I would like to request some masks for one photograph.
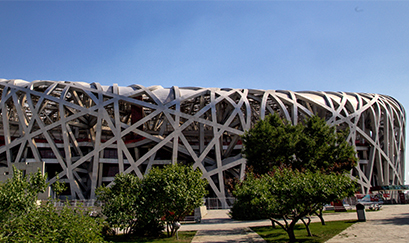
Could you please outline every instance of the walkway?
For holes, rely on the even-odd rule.
[[[326,243],[342,243],[346,242],[350,243],[389,242],[393,243],[400,242],[409,242],[409,205],[384,205],[381,211],[373,212],[366,212],[367,221],[356,223],[328,241]]]
[[[328,241],[328,243],[341,243],[346,242],[350,243],[361,242],[409,242],[409,205],[384,205],[381,211],[373,212],[366,212],[367,222],[360,222],[355,224]],[[271,226],[270,220],[244,221],[233,220],[228,217],[228,210],[209,210],[207,215],[203,219],[201,224],[183,224],[180,230],[185,231],[198,231],[192,242],[194,243],[203,242],[265,242],[262,238],[252,231],[249,227],[258,226]],[[350,220],[356,220],[357,216],[355,212],[351,213],[332,213],[324,215],[325,221]],[[312,222],[319,222],[318,217],[312,217]]]
[[[264,242],[266,241],[248,227],[253,226],[262,226],[271,225],[270,220],[248,221],[244,221],[232,220],[228,215],[229,210],[209,210],[206,216],[202,220],[201,224],[188,224],[182,225],[180,230],[185,231],[198,231],[194,238],[193,237],[192,243],[207,242],[217,243],[218,242]]]

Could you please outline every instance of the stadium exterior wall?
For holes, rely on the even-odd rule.
[[[356,147],[359,164],[351,173],[351,177],[357,178],[363,193],[368,193],[370,186],[397,184],[404,184],[405,112],[401,104],[393,98],[385,95],[364,93],[267,90],[218,88],[180,87],[163,88],[159,86],[144,87],[138,84],[126,87],[112,86],[102,86],[98,83],[55,81],[36,81],[10,80],[0,79],[0,179],[12,174],[12,165],[40,163],[48,174],[50,184],[56,181],[56,174],[69,186],[66,195],[73,199],[94,199],[96,186],[111,183],[116,173],[132,173],[141,177],[153,167],[177,162],[191,165],[200,169],[209,183],[209,190],[212,196],[219,198],[224,208],[232,202],[224,200],[231,195],[230,182],[236,178],[243,178],[247,161],[240,155],[242,146],[240,136],[256,122],[271,113],[277,112],[283,117],[295,124],[314,114],[326,119],[327,123],[341,129],[349,128],[348,141]]]

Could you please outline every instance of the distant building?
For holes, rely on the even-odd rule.
[[[144,87],[138,84],[126,87],[112,86],[102,86],[98,83],[39,81],[8,80],[0,79],[0,179],[5,179],[12,171],[12,165],[16,164],[21,170],[34,163],[48,174],[50,183],[56,182],[55,172],[70,187],[65,194],[70,198],[84,199],[95,198],[95,190],[99,185],[111,183],[116,173],[133,173],[141,177],[153,167],[179,162],[190,165],[201,170],[209,183],[210,197],[217,197],[224,208],[231,202],[225,198],[232,196],[229,182],[236,178],[243,178],[246,162],[241,153],[242,146],[240,136],[256,122],[271,113],[277,112],[294,124],[315,113],[326,119],[327,123],[341,129],[349,128],[348,141],[356,147],[359,164],[350,174],[359,180],[363,194],[372,186],[393,184],[399,185],[404,183],[405,111],[401,104],[391,97],[377,94],[337,92],[290,91],[218,88],[180,87],[163,88],[159,86]]]

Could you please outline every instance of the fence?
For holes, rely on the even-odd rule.
[[[65,206],[76,207],[81,207],[85,208],[92,207],[101,207],[103,204],[103,202],[93,199],[90,199],[86,200],[72,200],[60,201],[56,201],[54,202],[54,206],[59,207]]]
[[[85,208],[94,207],[101,207],[103,204],[103,202],[94,199],[90,199],[88,200],[65,200],[57,201],[53,202],[54,206],[59,207],[67,206],[72,207],[81,207]],[[219,199],[219,198],[211,198],[209,197],[204,199],[205,204],[207,209],[227,209],[231,208],[233,204],[236,199],[233,197],[220,198],[225,200],[226,200],[227,204],[224,208],[222,204],[222,203]]]
[[[211,198],[210,197],[206,198],[205,199],[205,204],[207,209],[230,209],[233,205],[233,204],[236,199],[233,197],[220,198],[221,199],[220,201],[219,198]],[[221,201],[222,200],[226,200],[227,203],[225,207],[223,207],[223,205]]]

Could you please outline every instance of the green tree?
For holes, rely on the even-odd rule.
[[[354,147],[345,140],[349,130],[343,131],[337,131],[335,126],[329,126],[322,117],[314,116],[308,118],[302,123],[295,125],[290,124],[286,119],[282,120],[276,112],[275,114],[267,116],[265,120],[260,120],[253,128],[249,130],[242,136],[244,148],[242,153],[247,160],[247,165],[257,174],[265,174],[271,172],[275,166],[283,166],[302,171],[306,170],[315,171],[319,170],[325,173],[335,173],[342,174],[348,172],[356,166],[356,153]],[[323,205],[315,214],[320,218],[323,226],[325,223],[322,212]]]
[[[17,169],[13,165],[13,176],[2,183],[0,183],[0,223],[10,220],[15,217],[21,214],[25,214],[37,207],[37,194],[45,191],[47,187],[46,178],[48,176],[42,174],[40,170],[38,172],[28,175],[23,175],[23,172]]]
[[[236,185],[235,189],[233,193],[236,199],[230,211],[231,217],[238,220],[248,220],[269,219],[268,205],[273,202],[269,193],[269,186],[265,178],[262,175],[261,177],[252,173],[246,173],[246,179],[240,183]]]
[[[61,182],[57,172],[55,173],[56,179],[56,180],[51,186],[51,187],[54,192],[54,199],[58,199],[59,195],[64,192],[67,188],[67,186],[63,183]]]
[[[202,174],[200,170],[193,170],[193,168],[189,166],[179,165],[168,165],[161,169],[159,168],[153,168],[145,178],[143,183],[147,194],[146,196],[155,207],[161,211],[164,220],[172,236],[176,233],[174,223],[182,220],[196,208],[203,205],[203,199],[206,194],[206,189],[207,182],[201,178]]]
[[[287,120],[282,120],[277,113],[257,122],[254,127],[249,130],[242,136],[244,148],[243,149],[243,154],[247,160],[247,165],[251,167],[256,174],[264,174],[270,171],[276,166],[286,166],[294,169],[303,170],[320,170],[327,173],[334,172],[341,174],[351,170],[356,164],[355,148],[346,141],[346,137],[347,131],[336,131],[336,127],[327,125],[324,119],[317,116],[313,116],[307,119],[302,123],[295,125],[290,124]]]
[[[203,204],[203,198],[206,193],[205,187],[207,182],[201,178],[202,174],[199,170],[194,171],[192,167],[180,165],[169,165],[162,168],[154,168],[141,180],[135,176],[130,174],[122,175],[117,175],[114,180],[114,184],[111,188],[101,187],[97,190],[98,199],[104,202],[102,213],[107,216],[107,220],[111,226],[123,229],[125,233],[134,234],[144,234],[155,235],[163,230],[163,223],[166,223],[172,236],[177,232],[174,226],[175,222],[183,220],[185,216]]]
[[[313,171],[320,170],[326,173],[333,173],[333,172],[342,174],[351,171],[356,165],[357,160],[355,148],[350,144],[346,140],[349,130],[337,131],[335,126],[329,126],[325,121],[325,120],[317,116],[312,116],[304,121],[302,128],[302,133],[299,140],[296,144],[294,165],[292,168],[301,170],[306,169]]]
[[[264,120],[258,121],[250,130],[246,131],[242,137],[244,147],[242,152],[247,161],[247,166],[252,168],[253,172],[257,174],[265,174],[272,170],[273,166],[278,166],[282,164],[291,165],[293,162],[296,151],[296,146],[300,138],[302,131],[302,126],[299,125],[295,126],[291,125],[287,120],[283,120],[276,114],[267,116]]]
[[[158,213],[154,214],[150,210],[150,206],[143,194],[143,189],[142,180],[131,174],[116,174],[112,187],[99,187],[97,190],[97,194],[98,200],[103,201],[102,214],[107,217],[107,221],[111,227],[118,228],[126,234],[138,234],[142,225],[141,225],[144,218],[144,214],[150,214],[154,218],[161,218]]]
[[[304,223],[310,236],[312,235],[309,229],[310,215],[319,209],[323,203],[327,203],[353,195],[355,190],[355,183],[346,175],[331,173],[327,174],[320,171],[313,172],[307,171],[302,172],[286,168],[280,168],[259,177],[250,174],[247,179],[237,186],[235,193],[237,199],[232,209],[232,216],[243,213],[241,200],[245,199],[244,203],[251,205],[250,209],[252,214],[256,209],[262,218],[268,218],[273,222],[281,226],[288,234],[290,241],[295,242],[294,228],[295,224],[300,220]],[[283,223],[277,219],[281,219],[285,222]]]
[[[356,164],[355,148],[346,141],[346,135],[349,131],[337,131],[336,127],[327,125],[324,119],[314,116],[308,118],[302,123],[295,125],[290,124],[287,120],[282,120],[278,114],[274,114],[259,122],[242,136],[244,148],[243,153],[249,167],[261,178],[248,174],[247,179],[238,186],[235,193],[237,200],[232,209],[232,216],[237,218],[241,215],[249,215],[253,218],[259,212],[258,217],[269,217],[287,231],[291,240],[294,240],[293,231],[294,224],[301,219],[306,226],[309,233],[308,223],[304,222],[304,217],[317,212],[323,224],[325,224],[322,214],[322,205],[353,195],[354,183],[345,173],[349,172]],[[273,218],[285,219],[285,224],[281,224]],[[287,223],[286,219],[292,219],[291,223]]]

